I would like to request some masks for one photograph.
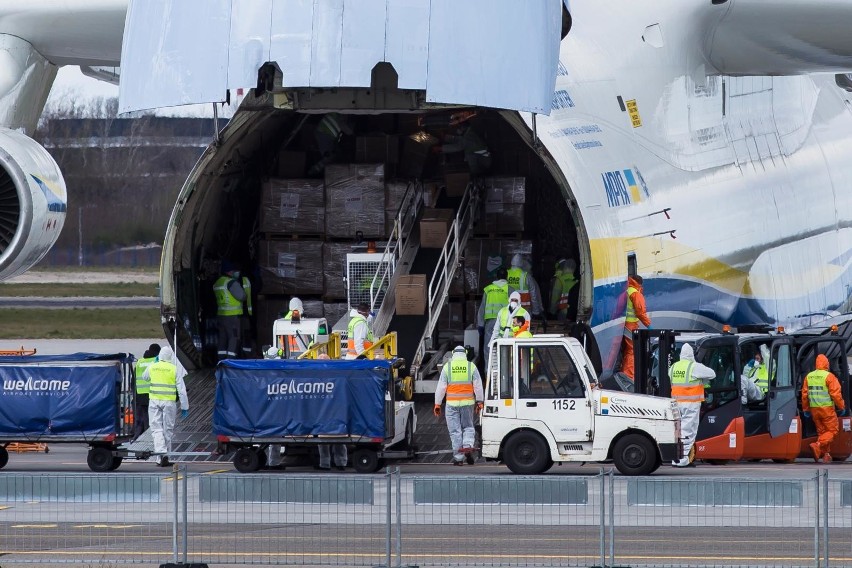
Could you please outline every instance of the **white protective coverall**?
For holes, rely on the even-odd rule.
[[[526,272],[526,287],[530,297],[530,312],[537,317],[541,316],[543,312],[543,306],[539,284],[532,275],[532,263],[528,256],[516,252],[511,261],[511,267],[515,268],[519,268]]]
[[[149,402],[149,416],[154,445],[154,452],[165,457],[171,449],[171,442],[177,414],[177,407],[174,401],[162,400],[151,398]],[[176,366],[176,386],[181,409],[188,410],[188,399],[185,384],[183,378],[185,372],[181,366]],[[175,358],[173,350],[168,345],[161,349],[157,362],[163,361],[175,365]],[[150,380],[150,366],[144,373],[143,378]],[[166,465],[168,460],[161,457],[158,461],[162,465]]]
[[[766,345],[760,345],[761,364],[758,364],[754,359],[747,364],[744,368],[741,377],[741,401],[743,405],[749,402],[754,402],[763,400],[764,394],[754,381],[755,372],[757,367],[768,364],[768,360],[770,356],[769,350]]]
[[[671,464],[678,467],[687,467],[690,462],[689,456],[697,435],[700,417],[701,402],[694,402],[678,401],[678,405],[681,415],[681,437],[683,444],[683,458],[679,461]],[[691,370],[692,377],[699,380],[706,386],[716,375],[714,370],[695,361],[693,349],[688,343],[682,346],[680,353],[680,361],[687,361],[693,363]],[[670,367],[669,378],[673,375]]]

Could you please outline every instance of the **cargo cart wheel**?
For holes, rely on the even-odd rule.
[[[92,471],[99,472],[106,472],[111,470],[114,460],[112,452],[109,448],[101,447],[94,447],[89,450],[87,457],[87,464]]]
[[[250,448],[240,448],[236,453],[233,459],[233,463],[238,472],[245,473],[251,473],[257,471],[260,467],[260,461],[257,450]]]
[[[613,452],[613,460],[618,471],[624,475],[648,475],[654,470],[657,463],[657,451],[652,442],[644,436],[637,434],[627,434],[616,442]]]
[[[536,475],[544,472],[552,465],[548,448],[544,440],[539,434],[528,431],[522,431],[512,435],[505,444],[503,460],[513,473],[528,475]]]
[[[3,446],[0,446],[0,469],[1,469],[7,465],[9,457],[7,449]]]
[[[353,467],[357,473],[372,473],[378,470],[381,463],[375,450],[361,448],[355,451],[353,454],[351,459]]]
[[[121,457],[113,456],[113,460],[112,464],[110,468],[110,471],[114,471],[118,469],[122,463],[123,462],[123,458]]]

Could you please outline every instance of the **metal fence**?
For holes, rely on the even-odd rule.
[[[677,567],[734,566],[822,567],[852,565],[852,480],[830,479],[826,469],[805,477],[764,480],[688,476],[627,478],[601,471],[597,476],[444,476],[400,475],[398,470],[380,475],[206,474],[188,474],[183,466],[168,474],[0,475],[0,550],[4,565],[63,563],[118,565],[176,563],[351,566],[666,566]]]

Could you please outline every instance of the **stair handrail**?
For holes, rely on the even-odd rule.
[[[448,295],[450,286],[461,259],[461,255],[465,249],[474,225],[478,218],[480,201],[480,185],[476,182],[471,182],[467,186],[457,213],[449,229],[446,240],[434,272],[429,282],[427,301],[427,324],[412,361],[411,370],[411,375],[415,377],[425,355],[427,343],[434,331],[441,310]]]
[[[421,210],[423,206],[423,184],[418,180],[410,182],[394,218],[394,225],[387,242],[375,274],[370,284],[370,310],[377,312],[373,324],[373,332],[384,333],[393,315],[393,309],[381,309],[392,304],[388,300],[393,297],[397,264],[407,248],[411,246],[411,236]],[[385,292],[381,306],[377,305],[381,292]]]

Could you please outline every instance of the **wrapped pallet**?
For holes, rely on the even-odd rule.
[[[324,315],[330,327],[332,327],[341,319],[348,316],[350,310],[346,302],[327,302],[323,304]]]
[[[382,238],[385,233],[385,195],[384,164],[329,164],[325,169],[326,205],[326,234],[330,237],[355,237],[356,233],[361,232],[365,238]]]
[[[385,217],[385,236],[390,236],[405,196],[409,188],[410,182],[396,180],[398,181],[391,181],[386,184]]]
[[[285,179],[273,178],[263,182],[260,215],[260,232],[268,234],[279,233],[297,235],[322,235],[325,230],[325,209],[324,186],[322,181],[310,179]]]
[[[484,214],[477,227],[477,232],[498,233],[524,232],[525,224],[526,179],[522,177],[491,177],[482,179],[484,190]]]
[[[463,269],[464,273],[465,287],[468,293],[481,293],[484,287],[493,281],[497,269],[502,265],[508,269],[512,256],[517,253],[531,256],[533,251],[532,241],[528,240],[500,239],[471,239],[465,248]]]
[[[346,255],[354,251],[354,246],[350,243],[343,243],[327,242],[323,244],[323,257],[324,261],[323,274],[324,279],[323,288],[323,296],[328,299],[340,299],[345,300],[347,296],[346,284],[344,279],[346,271]]]
[[[258,262],[261,273],[261,294],[272,294],[319,295],[323,293],[323,274],[324,270],[323,255],[323,243],[319,241],[297,240],[261,240],[258,253]]]

